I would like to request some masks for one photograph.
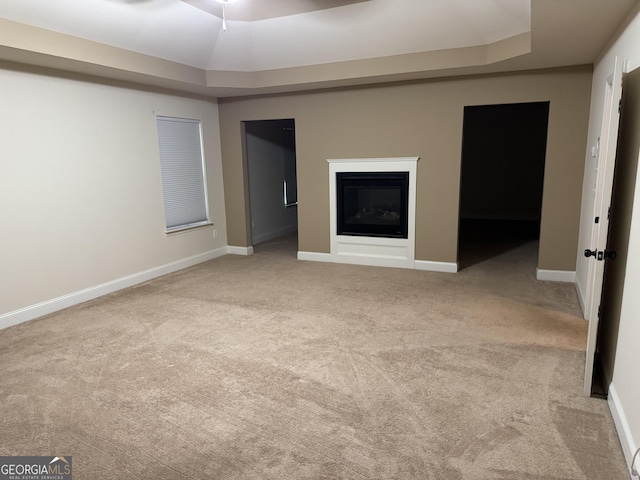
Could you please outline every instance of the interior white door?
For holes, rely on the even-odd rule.
[[[604,113],[598,156],[593,219],[593,227],[589,252],[584,252],[592,254],[588,258],[589,263],[586,308],[586,317],[589,322],[586,355],[584,386],[585,395],[591,395],[594,363],[597,339],[599,320],[598,312],[601,304],[605,260],[604,253],[607,243],[609,220],[608,210],[611,204],[618,132],[620,116],[619,108],[622,95],[622,83],[623,65],[620,59],[616,58],[614,72],[607,80]]]

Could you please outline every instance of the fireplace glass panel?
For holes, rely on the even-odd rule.
[[[337,230],[337,235],[349,235],[400,238],[407,238],[408,226],[408,190],[409,172],[383,172],[351,173],[336,173],[338,221]]]

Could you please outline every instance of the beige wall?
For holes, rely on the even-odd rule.
[[[248,246],[249,239],[246,179],[241,136],[241,121],[295,117],[298,167],[299,209],[299,250],[324,253],[329,253],[328,169],[327,158],[419,156],[417,186],[416,260],[451,262],[457,261],[457,235],[463,113],[464,105],[550,101],[550,112],[539,267],[545,269],[574,271],[575,265],[591,82],[591,67],[480,77],[462,77],[451,79],[277,96],[221,100],[220,105],[222,147],[229,240],[229,245]]]
[[[0,219],[0,321],[8,313],[7,322],[12,323],[11,313],[104,284],[226,247],[227,243],[217,103],[90,82],[35,69],[18,70],[2,68],[0,63]],[[211,218],[220,236],[214,240],[210,227],[166,236],[155,114],[202,119]]]

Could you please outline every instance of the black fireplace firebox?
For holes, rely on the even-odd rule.
[[[409,172],[341,172],[336,174],[337,206],[337,235],[344,235],[379,237],[402,238],[406,239],[408,235],[408,206]]]

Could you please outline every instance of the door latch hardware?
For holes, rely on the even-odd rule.
[[[604,253],[604,257],[609,259],[611,260],[615,260],[617,257],[617,253],[614,251],[609,251],[605,250]]]
[[[584,254],[584,256],[588,258],[588,257],[592,256],[596,257],[597,253],[598,253],[597,250],[593,250],[585,249]]]

